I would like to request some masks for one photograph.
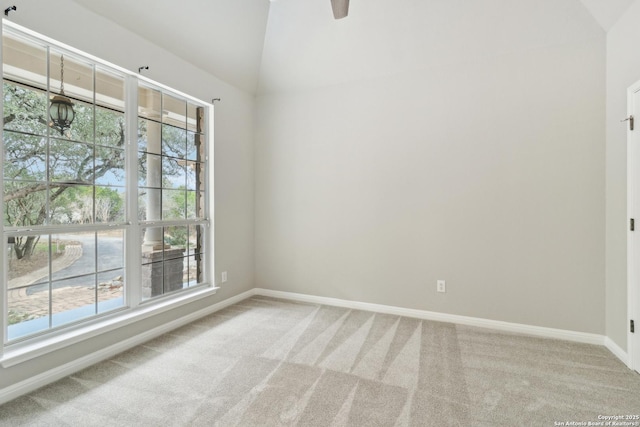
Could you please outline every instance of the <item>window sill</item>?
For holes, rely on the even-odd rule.
[[[63,331],[49,337],[42,337],[7,346],[0,358],[0,365],[5,368],[11,367],[100,335],[170,310],[215,294],[219,287],[207,287],[198,289],[170,299],[146,303],[134,308],[127,308],[90,324],[82,325],[76,329]]]

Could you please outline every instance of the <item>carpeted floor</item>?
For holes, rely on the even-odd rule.
[[[599,416],[640,414],[640,376],[629,370],[604,347],[502,333],[489,330],[339,308],[291,302],[255,296],[0,407],[0,426],[302,426],[555,426],[570,422],[597,422]]]

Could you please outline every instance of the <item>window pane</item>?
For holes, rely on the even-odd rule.
[[[5,240],[8,249],[7,256],[8,275],[7,298],[9,333],[9,339],[30,334],[48,328],[49,300],[48,286],[50,253],[49,248],[49,235],[32,235],[11,237]]]
[[[141,278],[143,299],[146,299],[163,294],[163,251],[164,247],[163,240],[163,227],[149,227],[142,230],[141,261]]]
[[[64,93],[67,97],[90,102],[93,102],[94,94],[94,88],[93,84],[94,80],[93,69],[92,65],[72,55],[51,49],[50,58],[50,90],[53,95],[61,94],[62,72],[64,72]]]
[[[186,287],[194,286],[203,281],[201,272],[200,263],[201,255],[193,255],[188,257],[188,268],[186,280]]]
[[[186,178],[185,161],[172,158],[162,157],[162,183],[164,188],[172,188],[176,189],[180,188],[184,189],[186,184]]]
[[[194,225],[189,227],[189,245],[188,250],[189,254],[198,254],[202,253],[204,232],[204,225]]]
[[[96,272],[96,236],[94,232],[80,233],[58,234],[52,235],[52,240],[56,242],[57,249],[61,256],[52,262],[52,280],[57,280],[75,277],[66,281],[68,286],[83,286],[86,282],[86,278],[82,277],[77,277]]]
[[[147,219],[146,213],[147,209],[146,205],[147,203],[147,193],[148,189],[142,188],[141,187],[138,191],[138,213],[137,217],[139,221],[146,221]]]
[[[186,162],[186,188],[189,190],[195,190],[199,188],[199,183],[197,179],[200,171],[201,164],[194,162]]]
[[[187,250],[188,238],[188,226],[171,226],[164,228],[164,241],[165,245],[164,250],[164,260],[184,257]]]
[[[194,219],[198,218],[198,213],[200,209],[198,209],[198,204],[199,200],[197,198],[198,193],[194,191],[187,191],[186,196],[186,201],[187,205],[186,207],[187,211],[186,214],[188,219]]]
[[[52,326],[56,326],[77,321],[84,318],[92,316],[96,314],[96,274],[91,274],[82,277],[57,281],[51,283],[52,291]]]
[[[45,138],[38,136],[34,136],[8,131],[4,131],[4,149],[5,153],[4,174],[4,179],[10,179],[26,181],[42,181],[46,180],[46,169],[47,147]]]
[[[124,150],[115,148],[109,148],[101,146],[95,146],[95,183],[98,184],[116,186],[124,186],[126,182],[125,179],[125,154]]]
[[[123,222],[125,219],[125,189],[117,187],[95,187],[96,194],[95,207],[95,217],[96,223],[119,222]]]
[[[5,181],[4,196],[4,222],[5,226],[11,226],[15,227],[24,226],[43,225],[47,216],[46,208],[47,196],[47,183],[26,183],[10,181]]]
[[[204,114],[204,109],[188,102],[187,109],[187,130],[194,132],[203,132]]]
[[[171,220],[186,219],[186,190],[172,190],[162,189],[162,220]]]
[[[142,264],[154,262],[162,261],[163,257],[163,227],[146,227],[142,229]]]
[[[201,134],[197,134],[193,132],[187,132],[187,141],[186,158],[189,160],[198,160],[202,161],[203,157],[201,153],[203,146],[203,137]]]
[[[47,135],[49,118],[47,97],[45,92],[36,90],[23,86],[11,83],[5,82],[3,87],[4,93],[4,128],[37,135]]]
[[[138,151],[137,158],[137,164],[138,172],[137,176],[138,180],[138,186],[145,186],[147,177],[146,175],[147,167],[147,154]]]
[[[183,159],[186,157],[187,131],[181,128],[175,127],[164,124],[162,126],[162,155]]]
[[[203,282],[203,251],[204,226],[200,225],[189,226],[188,251],[188,282],[190,286]]]
[[[204,192],[187,191],[187,219],[205,219],[205,196]]]
[[[167,293],[183,289],[183,275],[186,267],[185,264],[186,258],[174,258],[169,260],[165,260],[163,264],[163,271],[164,279],[163,283],[164,287],[164,293]]]
[[[162,160],[161,156],[152,154],[139,153],[139,163],[138,184],[139,186],[160,188],[162,185]]]
[[[73,106],[75,113],[75,118],[70,129],[61,135],[59,131],[52,129],[52,135],[60,136],[66,138],[77,141],[92,143],[94,142],[94,110],[93,105],[73,100]]]
[[[85,142],[94,142],[94,110],[93,106],[94,94],[94,72],[92,65],[72,55],[52,49],[49,58],[50,63],[49,72],[49,80],[51,101],[62,98],[72,103],[72,107],[75,113],[75,117],[70,125],[70,129],[61,129],[54,126],[53,122],[50,123],[52,127],[51,131],[63,138]]]
[[[3,75],[4,79],[9,79],[23,83],[46,90],[47,84],[47,52],[45,46],[26,40],[21,37],[5,32],[3,35],[3,50],[2,55],[3,63]]]
[[[7,300],[8,316],[8,339],[10,340],[30,335],[45,330],[49,329],[49,292],[48,287],[36,286],[24,286],[26,287],[13,288],[8,290]]]
[[[161,195],[162,191],[161,189],[145,188],[139,188],[139,197],[138,204],[139,208],[138,217],[141,221],[152,221],[161,219]]]
[[[143,264],[141,268],[142,298],[143,300],[164,294],[164,281],[163,262],[144,263],[146,260],[150,259],[143,254]]]
[[[52,139],[50,143],[49,156],[49,161],[50,179],[53,181],[62,181],[78,183],[92,183],[94,166],[93,163],[93,147],[83,143],[56,139]]]
[[[50,259],[49,246],[49,235],[29,235],[27,236],[17,236],[11,237],[6,240],[8,249],[7,253],[8,277],[8,288],[10,289],[35,284],[48,282],[49,278],[49,263]],[[59,257],[59,254],[54,254],[54,258]]]
[[[53,224],[65,224],[70,223],[81,224],[94,222],[94,187],[86,185],[51,184],[49,193],[50,205],[50,222]]]
[[[124,113],[103,108],[96,107],[95,115],[96,123],[96,144],[120,147],[124,147],[125,139],[125,118]]]
[[[124,272],[123,268],[118,270],[113,270],[101,273],[98,273],[98,312],[101,313],[122,307],[124,304]]]
[[[96,86],[95,95],[97,104],[115,110],[122,112],[125,108],[124,98],[125,100],[124,77],[108,71],[102,68],[98,67],[96,69]]]
[[[161,94],[159,91],[143,86],[139,86],[138,93],[138,114],[139,116],[157,121],[160,121],[162,117]]]
[[[172,96],[165,93],[164,92],[162,97],[163,105],[163,118],[162,122],[182,129],[186,129],[186,113],[187,115],[186,101]]]
[[[147,152],[157,154],[161,154],[161,131],[162,127],[160,123],[148,120],[139,119],[138,124],[138,151],[143,152]]]
[[[120,229],[117,230],[103,231],[98,232],[98,245],[97,249],[98,271],[121,269],[124,267],[124,231]]]

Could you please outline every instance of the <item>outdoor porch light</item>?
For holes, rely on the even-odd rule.
[[[50,103],[49,112],[51,120],[51,126],[59,131],[62,136],[65,130],[71,127],[71,125],[75,117],[75,112],[73,108],[73,104],[69,98],[65,96],[64,89],[64,59],[62,54],[61,57],[61,82],[60,95],[54,96]]]

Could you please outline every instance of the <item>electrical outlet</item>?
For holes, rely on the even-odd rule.
[[[437,280],[437,292],[441,292],[442,293],[446,292],[446,284],[445,280]]]
[[[225,271],[224,270],[221,274],[221,281],[222,283],[226,283],[228,279],[227,272]]]

